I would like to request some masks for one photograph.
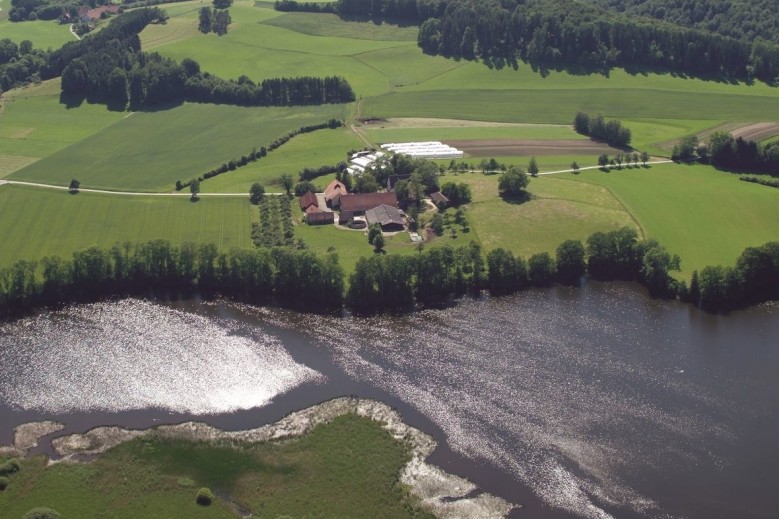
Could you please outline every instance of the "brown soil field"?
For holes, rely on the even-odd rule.
[[[606,144],[591,140],[542,140],[526,139],[522,140],[510,139],[494,139],[490,140],[449,140],[444,142],[475,157],[522,156],[541,156],[582,155],[615,154],[621,151]]]
[[[773,122],[764,122],[760,123],[756,123],[733,130],[731,134],[736,138],[742,137],[744,139],[758,142],[776,135],[779,135],[779,123]]]

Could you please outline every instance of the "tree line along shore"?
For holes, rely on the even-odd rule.
[[[40,308],[129,296],[184,297],[227,297],[255,304],[272,304],[308,312],[339,314],[345,308],[357,313],[369,313],[412,310],[418,305],[435,305],[488,289],[493,296],[511,294],[530,287],[543,287],[558,284],[579,286],[585,276],[598,280],[636,281],[648,289],[650,296],[684,300],[710,312],[724,312],[779,298],[779,241],[745,249],[734,267],[709,266],[693,273],[689,284],[672,277],[671,272],[678,269],[679,259],[654,240],[641,240],[634,229],[624,228],[615,231],[594,233],[584,243],[568,239],[557,248],[555,257],[547,253],[535,254],[526,260],[500,247],[486,253],[475,243],[456,248],[448,246],[423,249],[411,256],[377,254],[369,258],[361,258],[347,280],[336,254],[321,255],[294,247],[260,247],[253,249],[235,249],[220,253],[214,244],[183,243],[179,248],[162,239],[138,244],[124,243],[108,248],[93,247],[74,253],[72,258],[47,257],[38,262],[20,261],[0,271],[0,318],[18,317]]]

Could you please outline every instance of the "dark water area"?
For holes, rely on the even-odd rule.
[[[632,285],[594,283],[584,288],[531,291],[513,297],[465,300],[450,308],[397,316],[329,318],[227,303],[182,302],[161,304],[132,300],[69,308],[0,326],[0,443],[10,443],[15,425],[44,418],[67,424],[56,436],[110,424],[139,428],[194,419],[234,431],[273,422],[291,412],[338,396],[353,395],[381,400],[399,409],[406,422],[434,436],[440,444],[429,460],[449,472],[466,477],[485,490],[526,507],[514,516],[540,518],[779,518],[779,321],[779,305],[766,305],[727,316],[710,316],[686,305],[649,299]]]

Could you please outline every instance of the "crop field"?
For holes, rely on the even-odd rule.
[[[359,130],[368,136],[374,143],[382,143],[416,141],[484,140],[505,139],[521,139],[570,140],[574,139],[587,140],[587,137],[577,134],[570,125],[545,125],[511,124],[495,126],[491,125],[487,122],[475,122],[470,126],[439,126],[430,119],[411,119],[408,123],[403,119],[398,120],[380,121],[360,126]]]
[[[0,177],[5,176],[37,160],[50,155],[110,126],[123,118],[126,114],[108,111],[105,106],[84,102],[77,108],[69,108],[59,102],[60,87],[59,80],[51,80],[38,85],[12,91],[4,94],[0,106]]]
[[[682,277],[687,277],[695,270],[707,265],[733,265],[745,247],[760,245],[766,242],[779,240],[779,190],[740,181],[737,175],[717,171],[710,167],[666,164],[645,168],[626,168],[605,173],[598,170],[585,171],[578,175],[564,174],[554,179],[561,181],[572,180],[583,184],[607,187],[637,220],[648,237],[655,238],[671,252],[681,256]]]
[[[102,131],[11,175],[11,179],[62,185],[66,185],[76,177],[84,188],[148,191],[171,191],[177,179],[184,181],[201,175],[213,168],[272,142],[277,137],[302,126],[343,117],[345,108],[337,105],[293,108],[251,108],[223,105],[197,104],[185,104],[174,109],[124,114],[121,121]]]
[[[205,443],[143,438],[119,445],[89,463],[59,463],[48,465],[44,457],[21,460],[21,470],[11,476],[8,488],[0,494],[0,516],[20,518],[31,508],[45,506],[54,508],[65,517],[97,517],[104,515],[120,518],[149,517],[161,518],[234,518],[253,512],[257,517],[303,517],[313,513],[321,517],[383,517],[389,519],[413,516],[425,519],[432,517],[416,507],[396,480],[408,457],[403,445],[369,419],[346,414],[298,439],[245,446],[218,446]],[[196,505],[195,496],[199,487],[208,487],[218,496],[209,507]]]
[[[0,233],[5,243],[14,245],[0,247],[0,266],[6,266],[20,259],[37,260],[48,255],[70,256],[74,251],[95,245],[108,247],[117,242],[141,242],[153,239],[166,239],[176,244],[188,241],[199,243],[215,243],[221,250],[251,246],[251,223],[259,218],[256,207],[249,204],[248,198],[219,198],[201,197],[200,202],[192,203],[187,196],[175,197],[110,195],[83,193],[71,195],[64,191],[7,185],[0,187]]]

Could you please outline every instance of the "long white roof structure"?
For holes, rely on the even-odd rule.
[[[405,154],[415,158],[460,158],[464,155],[462,151],[450,146],[437,141],[429,141],[425,142],[389,143],[381,145],[381,148],[399,154]]]

